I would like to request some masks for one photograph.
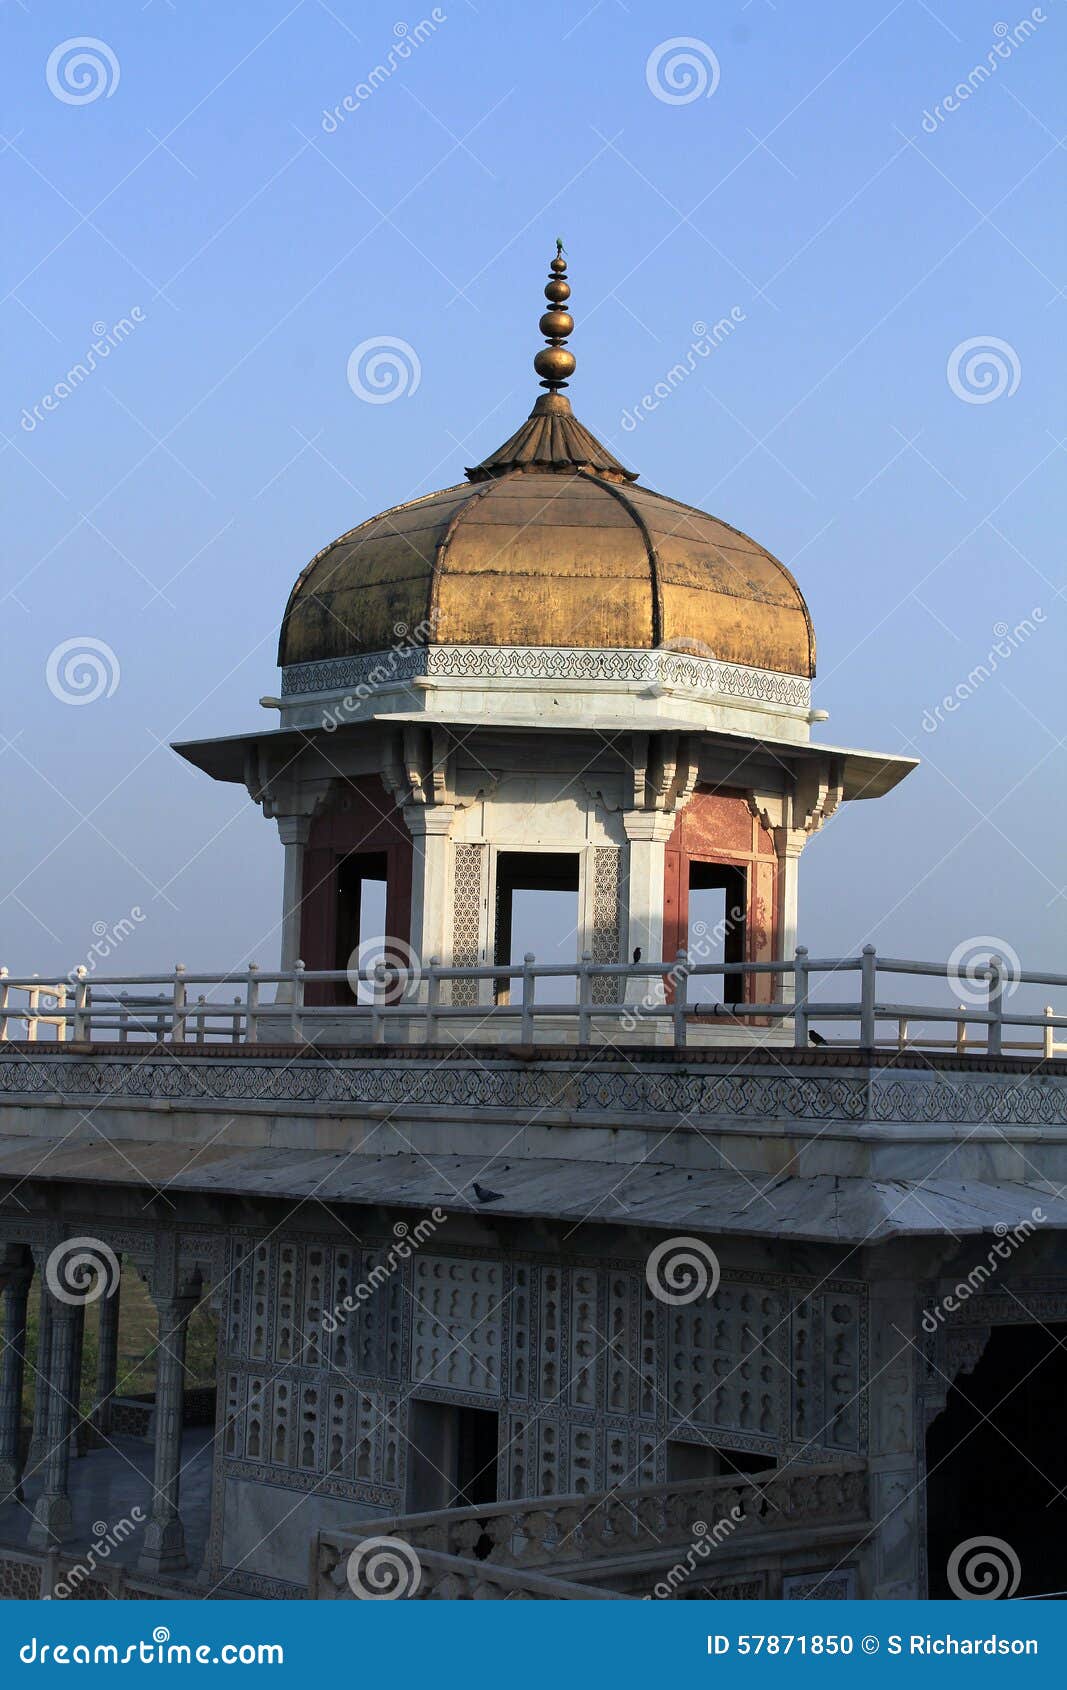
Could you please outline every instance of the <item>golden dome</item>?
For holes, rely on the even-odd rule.
[[[578,422],[560,388],[574,367],[570,354],[559,356],[566,312],[550,311],[543,322],[553,356],[537,355],[544,393],[521,430],[468,474],[468,482],[386,510],[338,539],[313,558],[294,585],[282,625],[278,662],[284,666],[386,651],[400,639],[441,645],[669,649],[806,677],[815,674],[814,632],[804,599],[789,570],[752,539],[702,511],[632,484],[636,479]],[[545,292],[551,302],[563,303],[565,267],[558,253]]]

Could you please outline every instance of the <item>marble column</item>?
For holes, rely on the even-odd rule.
[[[279,814],[275,817],[284,851],[283,896],[280,967],[281,971],[291,970],[300,956],[300,933],[304,851],[309,837],[311,817],[305,814]]]
[[[643,963],[663,960],[665,875],[666,846],[674,829],[676,816],[660,811],[627,811],[622,815],[628,843],[628,867],[626,883],[627,927],[624,956],[629,961],[635,949],[640,948]],[[664,1000],[663,977],[647,976],[626,981],[626,1002],[661,1004]]]
[[[781,827],[773,830],[778,864],[778,956],[786,961],[794,959],[797,944],[798,922],[799,858],[809,836],[803,829]],[[779,1002],[794,1003],[796,998],[795,979],[791,974],[779,982]]]
[[[158,1318],[158,1357],[154,1422],[155,1440],[152,1506],[137,1567],[145,1573],[163,1573],[178,1570],[187,1565],[183,1527],[179,1512],[180,1473],[187,1322],[197,1303],[194,1296],[164,1296],[155,1299]]]
[[[32,1279],[32,1266],[10,1270],[5,1279],[2,1338],[3,1352],[0,1358],[0,1504],[13,1496],[21,1497],[21,1415],[24,1378],[28,1296]]]
[[[52,1303],[51,1334],[48,1380],[47,1446],[44,1457],[44,1489],[37,1501],[27,1541],[31,1548],[52,1549],[69,1534],[73,1523],[69,1493],[69,1466],[79,1382],[74,1374],[85,1306],[51,1298]]]
[[[39,1291],[38,1339],[34,1377],[34,1406],[31,1439],[26,1464],[27,1473],[35,1473],[43,1464],[48,1446],[48,1423],[51,1373],[51,1345],[53,1301],[45,1280],[45,1262],[47,1253],[38,1258],[35,1250]]]
[[[451,909],[451,871],[450,833],[456,809],[450,804],[417,805],[409,803],[401,811],[413,839],[410,945],[424,966],[436,955],[445,963],[449,950],[448,932]]]
[[[97,1372],[93,1421],[98,1431],[106,1437],[110,1432],[112,1401],[117,1385],[118,1349],[121,1285],[120,1279],[111,1294],[103,1297],[99,1305],[99,1326]]]
[[[869,1406],[869,1501],[871,1529],[860,1559],[863,1571],[861,1595],[875,1600],[916,1599],[924,1595],[920,1567],[921,1534],[920,1523],[921,1486],[920,1445],[926,1428],[916,1423],[916,1388],[922,1336],[916,1325],[915,1282],[892,1279],[888,1255],[882,1272],[872,1275],[868,1396]]]

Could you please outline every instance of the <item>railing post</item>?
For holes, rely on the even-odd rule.
[[[241,1015],[241,999],[239,995],[235,995],[233,1002],[235,1006],[231,1019],[231,1031],[232,1043],[240,1043]]]
[[[74,1041],[86,1041],[89,1036],[89,988],[86,965],[79,964],[76,971],[73,1034]]]
[[[171,1043],[184,1042],[186,1034],[185,1024],[187,995],[184,964],[179,963],[175,967],[171,1029]]]
[[[380,960],[373,965],[372,1002],[372,1043],[381,1044],[385,1042],[385,1028],[383,1008],[385,999],[386,983],[386,965]]]
[[[863,947],[861,967],[860,1045],[862,1049],[873,1050],[875,1043],[875,1012],[877,973],[876,950],[872,944]]]
[[[305,966],[303,960],[297,960],[294,966],[292,977],[292,993],[290,1019],[290,1029],[292,1042],[303,1043],[304,972]]]
[[[989,964],[988,1009],[993,1019],[988,1023],[987,1034],[987,1054],[997,1056],[1002,1055],[1003,1028],[1003,983],[1002,960],[998,955],[992,955]]]
[[[521,1040],[523,1044],[532,1044],[534,1040],[534,1008],[535,978],[532,970],[536,959],[533,952],[526,952],[523,960],[522,987]]]
[[[583,1045],[590,1043],[592,1000],[592,982],[589,970],[592,963],[592,952],[586,951],[581,954],[578,970],[578,989],[579,1011],[578,1023],[579,1043]]]
[[[794,1043],[797,1048],[807,1047],[809,1037],[808,1020],[809,979],[808,972],[808,948],[804,946],[797,946],[795,951],[794,970],[794,988],[795,992],[794,1013]]]
[[[129,1041],[129,1018],[128,1002],[129,994],[122,991],[119,995],[119,1001],[122,1006],[119,1011],[119,1042],[126,1045]]]
[[[437,1010],[439,1005],[441,984],[439,971],[440,967],[440,956],[434,955],[430,958],[427,976],[426,1040],[429,1045],[435,1043],[437,1035]]]
[[[964,1054],[967,1042],[967,1022],[965,1018],[966,1005],[960,1004],[961,1018],[956,1021],[956,1054]]]
[[[909,1032],[909,1020],[903,1016],[898,1019],[898,1050],[902,1052],[906,1050],[908,1042]]]
[[[1054,1029],[1050,1023],[1054,1011],[1052,1004],[1047,1004],[1043,1010],[1046,1017],[1046,1024],[1043,1030],[1043,1057],[1046,1061],[1054,1056]]]
[[[246,995],[246,1028],[245,1039],[246,1043],[258,1043],[258,1019],[260,984],[258,977],[258,965],[251,961],[248,968],[248,979]]]
[[[39,1008],[39,988],[31,987],[28,992],[27,1037],[27,1042],[36,1042],[38,1037],[37,1015]]]
[[[0,1041],[5,1041],[9,1038],[7,1014],[10,988],[7,983],[9,972],[8,967],[4,966],[0,968]]]
[[[689,963],[687,951],[683,949],[678,950],[672,972],[673,978],[673,1032],[675,1048],[685,1048],[687,1040],[687,994]]]
[[[57,1029],[57,1042],[69,1042],[71,1035],[71,1027],[64,1014],[59,1021]],[[67,991],[64,983],[58,982],[56,990],[56,1004],[57,1012],[66,1012]]]

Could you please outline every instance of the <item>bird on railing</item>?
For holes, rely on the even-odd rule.
[[[475,1181],[472,1184],[472,1190],[478,1202],[483,1204],[503,1199],[503,1194],[484,1188]]]
[[[817,1046],[826,1046],[828,1042],[825,1037],[814,1030],[809,1031],[809,1040],[812,1045]]]
[[[636,966],[641,960],[642,956],[642,948],[639,946],[634,949],[633,956],[633,962]]]

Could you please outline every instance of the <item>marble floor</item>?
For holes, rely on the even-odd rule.
[[[111,1532],[120,1521],[132,1519],[131,1508],[138,1506],[147,1519],[152,1493],[153,1448],[149,1442],[126,1435],[115,1435],[107,1444],[70,1461],[70,1487],[74,1528],[62,1546],[64,1554],[74,1558],[101,1538],[100,1526]],[[182,1577],[194,1579],[203,1561],[210,1520],[211,1473],[214,1433],[211,1428],[188,1428],[183,1432],[180,1510],[185,1530],[189,1569]],[[43,1485],[40,1472],[25,1481],[24,1501],[8,1500],[0,1508],[0,1544],[10,1549],[25,1549],[34,1505]],[[139,1526],[110,1550],[109,1563],[133,1567],[140,1551],[143,1528]]]

